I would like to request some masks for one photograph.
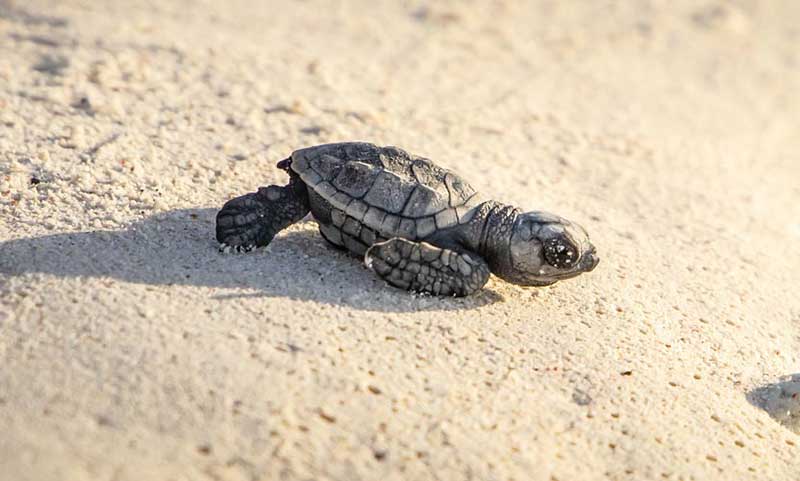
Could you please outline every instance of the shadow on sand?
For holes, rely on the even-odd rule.
[[[775,420],[791,431],[800,434],[800,373],[782,377],[776,382],[764,385],[749,391],[746,395],[747,400],[753,405],[765,411]]]
[[[217,294],[214,298],[261,297],[285,298],[348,306],[357,310],[407,312],[470,309],[502,300],[500,295],[487,289],[466,299],[419,297],[387,286],[353,257],[330,248],[317,232],[315,224],[307,222],[279,235],[268,248],[245,254],[220,254],[213,236],[215,209],[184,209],[165,212],[131,224],[125,230],[69,233],[21,239],[0,243],[0,274],[14,276],[32,273],[42,273],[65,277],[110,277],[133,283],[161,285],[186,285],[236,289],[235,292]],[[253,291],[242,293],[241,289]]]

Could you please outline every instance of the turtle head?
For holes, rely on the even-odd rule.
[[[507,257],[504,268],[497,274],[503,279],[519,285],[532,286],[545,286],[590,271],[596,267],[599,261],[595,248],[589,240],[587,232],[579,225],[558,216],[543,212],[528,212],[517,216],[512,229]]]

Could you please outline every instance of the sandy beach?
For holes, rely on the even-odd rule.
[[[77,480],[519,480],[797,480],[800,474],[800,375],[800,317],[800,3],[793,1],[423,1],[0,0],[0,479],[4,481]],[[329,247],[310,219],[284,230],[267,248],[246,254],[220,254],[214,236],[214,214],[227,199],[287,179],[274,164],[300,147],[351,139],[398,146],[457,172],[487,196],[525,209],[553,211],[586,226],[602,262],[593,272],[546,288],[524,288],[492,278],[480,294],[455,300],[412,295],[387,286],[356,260]]]

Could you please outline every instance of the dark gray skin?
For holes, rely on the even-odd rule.
[[[300,149],[277,165],[290,175],[289,185],[265,187],[227,202],[217,215],[216,236],[224,251],[230,248],[240,251],[267,245],[279,231],[300,220],[310,212],[318,223],[323,237],[333,245],[364,259],[367,266],[388,283],[398,288],[435,295],[466,296],[482,288],[492,273],[509,282],[525,286],[544,286],[593,270],[599,261],[585,229],[561,217],[542,212],[527,212],[493,201],[483,201],[472,187],[455,174],[395,147],[380,147],[366,143],[338,143]]]

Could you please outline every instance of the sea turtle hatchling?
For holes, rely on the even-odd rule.
[[[267,245],[279,231],[305,217],[310,211],[317,222],[322,236],[330,243],[363,259],[368,267],[388,283],[402,289],[439,295],[466,296],[480,289],[488,280],[490,272],[511,283],[527,286],[544,286],[592,270],[598,263],[598,258],[585,230],[581,226],[555,215],[538,211],[524,213],[515,207],[484,199],[458,175],[398,148],[353,142],[321,145],[297,150],[276,165],[290,174],[287,186],[269,186],[228,201],[216,216],[216,237],[223,249],[247,250]]]

